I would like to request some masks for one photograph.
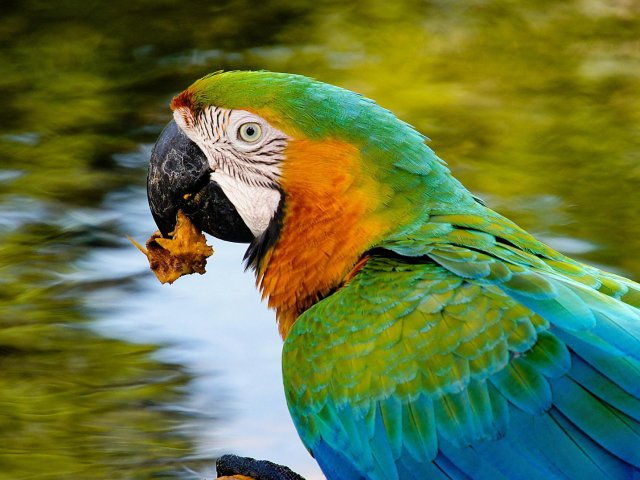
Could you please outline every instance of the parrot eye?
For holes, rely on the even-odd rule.
[[[262,135],[262,128],[258,123],[254,122],[249,122],[241,125],[238,130],[238,138],[245,142],[250,143],[255,143],[261,139]]]

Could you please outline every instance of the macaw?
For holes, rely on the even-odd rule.
[[[213,73],[195,82],[172,100],[173,119],[161,135],[151,157],[147,193],[154,218],[163,235],[172,231],[177,210],[183,210],[199,228],[221,239],[250,243],[244,259],[255,270],[257,285],[275,312],[283,343],[282,370],[288,408],[300,437],[328,479],[640,479],[640,284],[565,257],[482,203],[457,180],[414,128],[364,96],[302,76],[264,71],[233,71]]]

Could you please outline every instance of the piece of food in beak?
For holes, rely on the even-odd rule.
[[[146,255],[151,268],[161,283],[172,283],[182,276],[194,273],[204,274],[207,258],[213,254],[213,248],[207,244],[204,234],[193,225],[189,219],[182,211],[178,211],[175,228],[168,238],[163,237],[159,231],[155,232],[146,243],[146,249],[129,237],[129,239],[140,251]]]

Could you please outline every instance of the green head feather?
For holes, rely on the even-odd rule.
[[[261,115],[294,138],[307,138],[313,140],[337,139],[353,144],[358,148],[367,171],[381,184],[392,186],[395,191],[401,194],[389,199],[390,211],[412,211],[415,219],[423,219],[441,209],[442,205],[455,206],[453,210],[446,208],[447,212],[468,212],[477,205],[468,191],[452,177],[445,165],[425,143],[426,138],[412,127],[373,101],[351,91],[299,75],[261,71],[229,71],[210,74],[198,80],[174,100],[173,107],[187,105],[195,111],[213,105],[228,109],[245,109]]]
[[[260,71],[231,71],[214,73],[197,80],[188,90],[192,97],[192,106],[196,109],[212,105],[232,109],[248,109],[254,111],[270,111],[279,116],[280,121],[290,124],[310,139],[321,139],[329,137],[337,137],[357,143],[369,142],[374,135],[381,139],[390,136],[403,137],[404,142],[424,143],[424,137],[407,124],[398,120],[392,113],[369,100],[353,92],[300,75]]]

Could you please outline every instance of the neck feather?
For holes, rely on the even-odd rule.
[[[363,174],[358,149],[350,144],[335,140],[322,141],[294,140],[288,145],[282,171],[281,185],[285,194],[277,239],[256,263],[258,285],[271,308],[275,308],[281,336],[285,338],[290,328],[301,313],[345,283],[359,263],[363,255],[392,225],[391,219],[380,214],[381,200],[384,196],[383,188],[371,176]]]

